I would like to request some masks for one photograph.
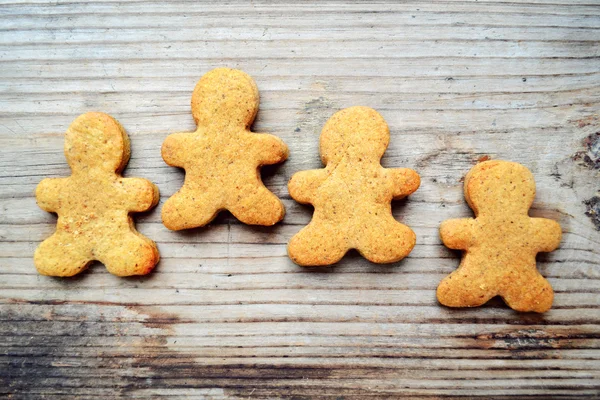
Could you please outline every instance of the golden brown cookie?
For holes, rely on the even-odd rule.
[[[495,160],[480,163],[473,167],[465,178],[464,187],[465,198],[475,214],[476,219],[457,219],[444,221],[440,228],[441,239],[447,247],[465,251],[459,268],[443,280],[436,291],[440,303],[452,307],[472,307],[484,304],[491,298],[499,294],[513,310],[543,312],[551,308],[553,297],[553,289],[537,270],[535,257],[538,252],[548,252],[558,248],[561,238],[561,227],[556,221],[542,218],[529,218],[528,213],[535,195],[535,182],[532,173],[523,165],[512,162]]]
[[[292,177],[288,185],[290,195],[301,204],[313,204],[315,209],[312,221],[289,241],[288,250],[289,257],[299,265],[308,266],[330,265],[340,260],[349,249],[356,249],[366,258],[375,263],[389,263],[397,261],[408,255],[415,245],[416,237],[412,230],[394,219],[391,209],[391,200],[403,198],[414,192],[420,186],[420,177],[415,171],[406,168],[396,169],[386,169],[381,166],[380,161],[389,143],[389,129],[384,119],[375,110],[365,107],[351,107],[338,112],[329,119],[322,131],[320,141],[321,160],[327,166],[323,169],[299,172]]]
[[[94,260],[102,262],[111,273],[119,276],[142,275],[149,273],[160,259],[155,243],[136,231],[130,213],[147,211],[156,205],[159,199],[158,188],[148,180],[140,178],[123,178],[120,174],[130,158],[129,139],[121,125],[110,116],[102,113],[87,113],[78,117],[67,130],[65,138],[65,155],[73,174],[67,178],[43,179],[36,189],[37,204],[45,211],[58,213],[57,230],[51,237],[42,242],[35,252],[34,261],[39,274],[53,276],[72,276],[82,271]]]
[[[258,111],[259,99],[258,90],[252,78],[242,71],[226,68],[217,68],[205,74],[196,85],[192,97],[192,113],[197,125],[197,131],[189,133],[177,133],[168,136],[162,146],[162,157],[168,165],[184,168],[186,172],[185,181],[181,189],[167,200],[162,210],[163,224],[172,231],[203,226],[212,221],[219,211],[227,209],[238,219],[247,224],[272,225],[284,218],[285,210],[281,201],[265,187],[261,180],[260,166],[280,163],[288,157],[288,150],[283,141],[273,135],[252,133],[249,129]]]

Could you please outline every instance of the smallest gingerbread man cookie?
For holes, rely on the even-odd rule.
[[[550,219],[528,217],[528,212],[535,196],[535,182],[532,173],[525,167],[517,163],[502,161],[485,161],[473,167],[465,178],[464,187],[465,198],[475,214],[476,219],[456,219],[443,222],[440,228],[441,239],[447,247],[465,251],[460,267],[441,282],[437,290],[437,297],[441,304],[452,307],[472,307],[481,305],[499,294],[513,310],[543,312],[551,308],[554,293],[548,281],[537,271],[535,257],[538,252],[549,252],[557,248],[561,239],[561,229],[558,223]]]
[[[144,275],[150,272],[160,259],[155,243],[136,231],[130,213],[147,211],[156,205],[159,199],[158,188],[148,180],[140,178],[123,178],[120,174],[130,158],[129,139],[121,125],[109,115],[101,113],[89,113],[79,116],[68,128],[65,139],[65,155],[73,174],[66,178],[44,179],[36,188],[37,203],[45,211],[58,213],[57,230],[51,237],[42,242],[35,252],[34,262],[39,274],[53,276],[72,276],[82,271],[94,260],[102,262],[112,274],[119,276]]]
[[[251,132],[250,128],[258,111],[259,95],[254,79],[242,71],[228,68],[217,68],[205,74],[196,85],[192,97],[192,113],[198,129],[194,132],[177,133],[167,136],[162,147],[162,157],[168,165],[183,168],[186,172],[184,184],[180,190],[167,200],[162,209],[163,224],[170,230],[179,230],[200,227],[210,223],[221,210],[229,210],[237,219],[246,224],[271,226],[284,218],[285,208],[280,199],[267,189],[261,180],[260,170],[261,166],[280,163],[288,157],[288,149],[284,142],[276,136]]]
[[[315,209],[312,221],[289,241],[288,254],[293,261],[302,266],[318,266],[334,264],[342,258],[348,250],[355,249],[366,258],[375,263],[390,263],[400,260],[410,253],[416,243],[416,236],[410,228],[394,219],[391,209],[391,200],[403,198],[416,191],[420,184],[419,174],[409,168],[387,169],[382,167],[380,161],[389,143],[389,129],[383,117],[373,109],[366,107],[352,107],[340,111],[333,115],[325,125],[321,134],[320,145],[321,159],[327,168],[296,173],[290,180],[288,187],[291,196],[300,203],[313,205]]]

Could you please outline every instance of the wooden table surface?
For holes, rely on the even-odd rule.
[[[231,399],[239,398],[350,399],[413,397],[504,397],[569,398],[600,397],[600,118],[600,2],[593,0],[468,1],[355,3],[351,2],[260,2],[215,4],[179,1],[76,1],[6,0],[0,9],[0,396],[30,399],[68,395],[79,398],[148,397]],[[300,268],[286,257],[286,242],[311,219],[312,209],[293,202],[285,185],[293,172],[320,167],[317,138],[324,123],[337,109],[364,104],[378,110],[389,123],[392,136],[383,166],[416,168],[422,178],[421,188],[407,200],[394,204],[394,216],[414,229],[419,239],[409,258],[391,265],[373,265],[352,252],[333,268]],[[124,174],[148,178],[160,186],[162,202],[155,210],[137,217],[139,231],[156,241],[163,258],[150,276],[124,279],[110,275],[100,263],[74,279],[61,279],[38,276],[32,262],[33,250],[55,230],[56,217],[37,208],[33,192],[40,179],[70,174],[63,153],[63,133],[77,114],[101,110],[120,120],[132,139],[132,158]],[[217,66],[239,67],[255,78],[261,94],[260,112],[253,130],[279,135],[292,152],[287,163],[263,170],[265,184],[283,199],[288,212],[283,222],[272,228],[243,226],[230,215],[221,214],[209,228],[170,233],[160,222],[160,208],[183,183],[183,172],[162,162],[159,146],[169,133],[194,130],[189,104],[192,90],[200,75]],[[458,266],[460,254],[443,247],[437,234],[441,220],[472,215],[462,195],[462,178],[477,161],[489,158],[518,161],[533,170],[539,190],[530,214],[559,220],[565,234],[559,251],[538,255],[538,267],[557,291],[553,309],[543,315],[513,312],[497,299],[478,309],[453,310],[438,305],[434,292],[439,281]]]

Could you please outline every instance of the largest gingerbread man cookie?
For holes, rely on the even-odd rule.
[[[162,156],[167,164],[186,169],[184,186],[166,202],[162,210],[163,224],[172,231],[203,226],[209,223],[219,211],[227,209],[238,219],[246,224],[273,225],[283,218],[285,210],[281,201],[265,187],[261,180],[260,166],[282,162],[287,158],[288,150],[283,141],[273,135],[252,133],[249,129],[258,111],[259,97],[256,85],[251,77],[239,70],[224,68],[217,68],[205,74],[196,85],[192,97],[192,113],[197,125],[196,132],[171,134],[162,145]]]
[[[352,107],[340,111],[333,115],[323,128],[320,140],[321,160],[327,166],[323,169],[299,172],[294,175],[288,185],[290,195],[298,202],[313,205],[315,209],[312,221],[289,241],[288,254],[295,263],[305,266],[316,266],[333,264],[340,260],[348,250],[355,249],[372,262],[379,263],[389,263],[397,261],[408,255],[415,245],[416,237],[412,230],[394,219],[391,210],[391,200],[403,198],[414,192],[420,185],[419,175],[409,168],[386,169],[381,166],[380,161],[389,143],[389,129],[384,119],[375,110],[365,107]]]
[[[557,248],[561,239],[561,229],[557,221],[541,218],[529,218],[528,213],[535,195],[535,183],[532,173],[525,167],[517,163],[497,160],[482,162],[471,169],[465,178],[464,187],[465,198],[475,214],[475,219],[457,219],[444,221],[440,228],[440,236],[445,245],[452,249],[464,250],[464,255],[459,267],[441,282],[437,290],[438,300],[444,305],[454,307],[472,307],[482,305],[498,294],[513,310],[543,312],[551,308],[554,293],[548,281],[537,271],[535,257],[538,252],[548,252]]]
[[[65,155],[73,174],[66,178],[44,179],[36,188],[37,203],[43,210],[58,213],[57,231],[49,238],[42,242],[35,252],[34,259],[35,265],[41,274],[53,276],[71,276],[83,271],[94,259],[102,262],[111,273],[119,276],[142,275],[149,273],[160,259],[155,243],[136,231],[130,213],[146,211],[155,206],[159,199],[158,188],[148,180],[140,178],[123,178],[120,174],[130,158],[129,138],[120,124],[110,116],[102,113],[88,113],[78,117],[67,130],[65,140]]]

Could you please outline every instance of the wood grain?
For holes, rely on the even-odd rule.
[[[593,0],[394,2],[241,2],[79,1],[8,0],[0,5],[0,387],[0,396],[15,398],[116,398],[346,398],[567,398],[600,397],[600,3]],[[123,124],[132,139],[132,158],[124,174],[148,178],[159,185],[163,199],[157,209],[137,218],[139,231],[157,241],[162,259],[153,275],[122,280],[109,274],[99,263],[72,280],[38,276],[32,262],[33,249],[54,230],[56,217],[37,208],[32,192],[41,179],[69,174],[62,151],[64,130],[77,115],[89,111],[109,112]],[[285,243],[310,219],[312,210],[291,200],[285,184],[293,172],[320,167],[317,137],[324,122],[338,109],[360,104],[378,109],[390,125],[392,140],[382,164],[387,167],[412,167],[422,174],[422,187],[407,200],[394,204],[394,215],[417,232],[417,245],[407,260],[379,267],[352,253],[332,268],[299,268],[286,257]],[[292,152],[286,164],[262,170],[266,185],[283,199],[288,211],[283,223],[271,228],[247,227],[223,213],[209,228],[170,233],[160,222],[160,206],[183,184],[183,171],[166,166],[160,156],[160,145],[168,133],[193,129],[189,101],[194,84],[203,73],[217,66],[239,67],[254,77],[261,92],[260,112],[253,130],[279,135]],[[459,255],[442,246],[437,230],[442,220],[472,215],[462,195],[462,177],[477,161],[487,157],[521,162],[533,171],[539,189],[531,214],[558,220],[564,229],[560,250],[538,256],[538,267],[556,289],[555,307],[544,315],[514,313],[498,300],[476,310],[451,310],[436,304],[436,284],[459,264]]]

